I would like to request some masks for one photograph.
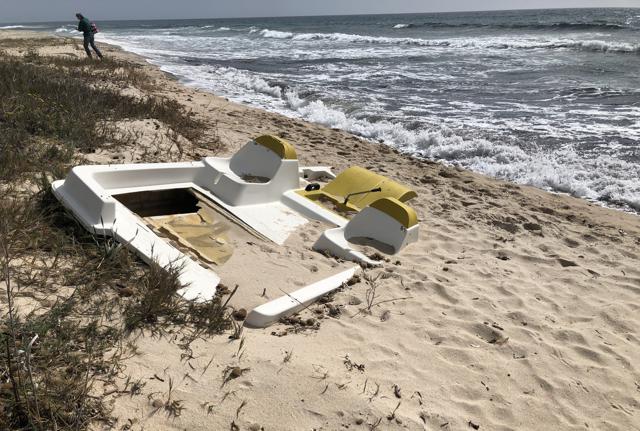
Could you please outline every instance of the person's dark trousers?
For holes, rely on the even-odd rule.
[[[99,58],[103,58],[103,56],[97,47],[96,47],[94,38],[94,34],[90,33],[91,34],[84,34],[84,48],[89,58],[93,57],[89,48],[89,44],[91,46],[98,56]]]

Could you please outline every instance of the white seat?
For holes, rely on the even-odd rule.
[[[207,187],[226,204],[234,206],[260,204],[270,202],[280,201],[283,193],[288,190],[298,188],[300,182],[298,160],[292,146],[285,141],[266,135],[251,141],[246,144],[230,158],[205,158],[204,162],[207,168],[205,171]]]
[[[418,241],[419,228],[415,211],[395,198],[382,198],[374,202],[357,214],[344,226],[326,230],[315,243],[313,249],[320,251],[325,251],[339,258],[379,266],[381,262],[373,260],[354,248],[348,241],[373,240],[370,244],[386,254],[395,254],[411,243]]]

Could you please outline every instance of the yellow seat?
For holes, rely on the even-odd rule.
[[[297,155],[295,149],[291,144],[284,140],[274,136],[270,135],[263,135],[253,140],[258,144],[269,149],[279,156],[281,159],[288,160],[297,160]]]
[[[311,191],[300,190],[299,193],[307,198],[315,201],[325,199],[331,201],[339,211],[354,211],[358,212],[375,201],[387,197],[396,199],[401,202],[405,202],[417,196],[414,191],[388,178],[357,166],[353,166],[347,169],[319,190]],[[370,191],[375,189],[381,189],[378,191]]]
[[[388,215],[394,219],[405,228],[408,229],[418,224],[418,219],[415,210],[404,203],[394,198],[384,197],[386,198],[379,199],[373,202],[370,206]]]

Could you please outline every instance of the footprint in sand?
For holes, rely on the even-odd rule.
[[[561,258],[558,258],[557,260],[563,268],[570,267],[575,267],[579,266],[578,264],[573,261]]]
[[[525,223],[522,225],[525,230],[532,232],[541,233],[542,229],[542,227],[540,224],[534,223]]]
[[[498,325],[495,329],[486,323],[484,324],[474,324],[472,327],[477,337],[481,338],[481,339],[490,344],[494,344],[499,345],[505,344],[510,338],[503,334],[502,329]]]
[[[494,220],[490,223],[494,226],[501,229],[513,234],[517,233],[519,231],[519,227],[515,224],[513,223],[496,220]]]
[[[319,271],[319,270],[318,266],[314,265],[305,265],[305,266],[311,273],[315,273]]]
[[[564,241],[564,242],[567,246],[571,248],[575,248],[581,245],[581,243],[575,240],[569,238],[565,238]]]

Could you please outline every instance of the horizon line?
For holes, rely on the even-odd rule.
[[[241,19],[280,18],[328,17],[347,16],[369,16],[392,15],[419,15],[434,14],[432,15],[463,13],[488,12],[505,12],[557,10],[608,9],[640,9],[640,7],[602,6],[604,7],[564,7],[542,8],[499,9],[488,9],[455,11],[423,12],[405,12],[395,13],[391,12],[377,13],[360,13],[338,14],[321,14],[299,15],[251,16],[218,17],[196,18],[158,18],[146,19],[138,18],[120,19],[110,18],[100,19],[104,21],[155,21],[208,20]],[[57,23],[66,22],[66,20],[58,21],[44,21],[0,22],[1,25],[14,25],[43,23]]]

